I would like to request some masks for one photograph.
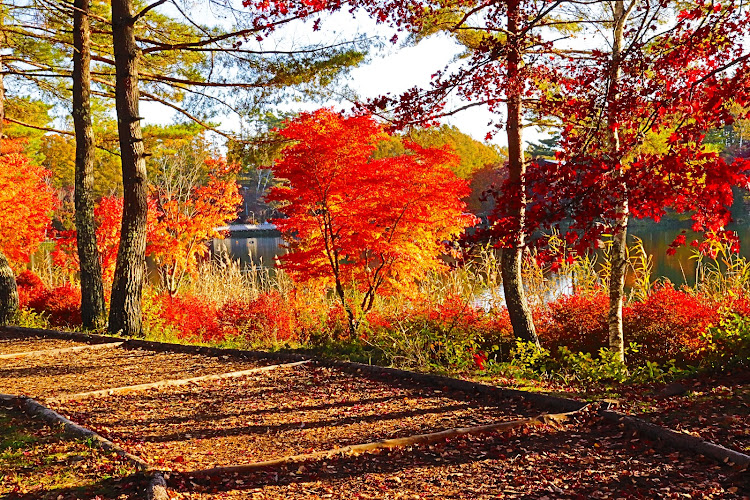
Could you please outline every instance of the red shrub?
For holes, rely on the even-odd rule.
[[[503,308],[494,313],[484,313],[484,318],[481,325],[481,334],[482,340],[479,345],[488,352],[492,352],[499,355],[501,359],[506,359],[515,342],[509,315],[507,308]]]
[[[289,340],[295,336],[296,321],[293,307],[278,292],[260,294],[256,299],[249,301],[236,300],[226,303],[218,312],[218,318],[224,332],[230,335],[240,335],[252,340],[268,341]]]
[[[704,344],[700,336],[709,325],[718,321],[718,308],[703,296],[676,289],[669,284],[655,288],[645,302],[635,303],[624,311],[625,342],[635,342],[641,345],[641,352],[634,356],[638,359],[664,362],[673,359],[680,361],[696,359],[699,350]]]
[[[197,338],[204,341],[224,340],[223,334],[219,326],[217,308],[214,302],[202,297],[188,295],[181,297],[173,297],[166,294],[156,297],[161,308],[161,313],[166,323],[176,329],[181,338]]]
[[[493,322],[495,318],[477,306],[459,296],[452,295],[445,298],[442,303],[436,304],[425,301],[415,303],[406,320],[411,321],[426,322],[432,329],[444,332],[464,332],[468,334],[485,334],[491,332],[495,326]]]
[[[727,299],[723,305],[724,307],[728,308],[729,312],[737,314],[744,317],[750,317],[750,299],[746,296],[742,295],[740,296],[736,296]]]
[[[448,296],[442,303],[426,311],[426,316],[429,321],[440,326],[444,329],[468,329],[476,326],[479,321],[479,311],[460,297],[456,296]]]
[[[608,334],[607,319],[609,304],[609,297],[603,293],[593,295],[580,295],[564,296],[554,302],[548,304],[549,310],[538,315],[536,324],[541,343],[554,354],[559,346],[565,346],[575,352],[597,352],[599,348],[607,345]]]
[[[40,278],[36,274],[29,270],[25,270],[16,277],[16,281],[19,297],[19,307],[24,308],[28,307],[30,301],[34,300],[40,295],[47,291],[46,287]]]
[[[81,303],[81,293],[79,288],[67,284],[49,290],[45,290],[28,297],[28,308],[39,313],[45,313],[48,317],[49,321],[52,326],[77,326],[81,325],[81,315],[80,311]]]
[[[366,319],[367,325],[371,331],[375,332],[382,331],[387,331],[392,329],[393,325],[391,319],[386,317],[378,311],[371,311],[366,314]],[[366,333],[362,333],[363,337]]]
[[[331,337],[336,340],[348,340],[350,335],[347,314],[342,305],[338,302],[337,302],[328,309],[325,320],[325,329]]]

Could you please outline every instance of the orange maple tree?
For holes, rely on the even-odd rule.
[[[156,185],[151,187],[151,197],[155,204],[155,219],[150,228],[146,253],[153,258],[161,274],[163,284],[171,296],[175,294],[185,276],[196,272],[199,259],[208,255],[209,249],[206,243],[209,239],[222,236],[215,228],[225,225],[236,218],[238,207],[242,200],[237,184],[232,175],[237,169],[222,159],[207,159],[206,164],[209,170],[206,182],[187,185],[180,183],[180,188],[172,190],[172,186]]]
[[[171,189],[167,186],[152,185],[148,212],[147,255],[152,257],[163,278],[163,284],[171,296],[175,294],[185,275],[197,271],[197,261],[208,254],[207,240],[221,235],[214,229],[236,218],[237,207],[241,201],[237,185],[232,176],[234,169],[222,159],[207,160],[208,176],[206,181],[188,185],[183,182],[178,183],[185,189]],[[112,283],[119,244],[123,205],[122,197],[105,197],[100,200],[95,210],[97,225],[97,243],[105,282]],[[53,255],[56,264],[73,271],[79,268],[76,246],[76,230],[58,233],[57,248]]]
[[[24,155],[18,152],[11,152],[0,157],[0,248],[15,268],[29,261],[30,257],[46,238],[50,223],[52,210],[56,207],[57,201],[47,181],[51,173],[42,167],[35,165]]]
[[[97,204],[94,210],[96,225],[97,247],[101,264],[104,282],[111,284],[114,274],[120,239],[120,230],[123,208],[123,201],[121,197],[111,196],[102,198]],[[77,230],[72,230],[57,232],[56,248],[52,255],[54,263],[61,268],[76,273],[80,268],[76,244]],[[149,222],[155,219],[154,212],[155,206],[152,201],[149,207]]]
[[[347,314],[351,334],[355,333],[361,317],[372,308],[377,295],[410,287],[427,272],[444,266],[438,257],[461,232],[475,220],[473,216],[464,214],[465,204],[460,200],[470,192],[466,182],[456,177],[448,168],[460,160],[449,149],[422,148],[415,144],[407,144],[407,154],[379,159],[373,156],[377,146],[389,138],[382,126],[369,116],[344,117],[327,108],[304,114],[288,122],[280,134],[294,143],[283,151],[281,160],[272,167],[277,178],[286,179],[286,183],[271,190],[266,200],[279,202],[286,217],[274,220],[286,240],[289,253],[282,257],[282,267],[296,279],[304,281],[320,279],[329,286],[333,286]],[[353,292],[359,293],[357,303],[352,300]]]

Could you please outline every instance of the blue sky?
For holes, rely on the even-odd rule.
[[[351,39],[359,33],[378,36],[384,41],[382,49],[373,51],[368,63],[352,71],[346,83],[361,99],[371,98],[388,93],[397,95],[414,86],[428,86],[432,73],[446,67],[460,51],[459,45],[446,35],[435,35],[415,45],[394,45],[387,41],[393,35],[392,31],[377,25],[364,15],[357,15],[354,19],[349,13],[339,13],[325,19],[319,32],[313,32],[309,23],[293,25],[280,31],[260,44],[258,48],[298,47],[310,43]],[[483,141],[488,131],[493,130],[487,123],[493,119],[502,121],[503,117],[491,114],[480,108],[471,108],[446,119],[444,123],[454,125],[477,140]],[[143,115],[149,118],[146,122],[163,124],[172,121],[173,113],[161,105],[150,103],[142,103]],[[345,110],[351,109],[351,102],[330,101],[325,103],[295,103],[282,107],[288,110],[312,110],[324,105]],[[228,116],[219,119],[224,130],[236,130],[240,127],[237,117]],[[525,141],[535,141],[545,136],[532,127],[525,129]],[[502,145],[506,143],[503,132],[495,135],[492,142]],[[228,22],[206,11],[206,18],[213,16],[215,24],[223,24]]]

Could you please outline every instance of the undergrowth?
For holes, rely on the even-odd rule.
[[[652,262],[639,241],[629,252],[631,288],[624,309],[625,338],[630,344],[624,365],[607,348],[608,254],[565,259],[553,270],[539,265],[533,255],[524,262],[524,277],[542,349],[515,342],[507,310],[503,308],[498,257],[492,249],[482,248],[473,260],[446,273],[432,273],[419,283],[415,294],[383,296],[368,313],[358,315],[356,336],[351,334],[342,305],[332,291],[321,286],[296,284],[282,271],[255,267],[243,270],[233,262],[208,262],[174,297],[156,285],[146,285],[143,300],[143,329],[147,339],[248,349],[289,350],[425,371],[546,380],[580,384],[606,384],[666,382],[698,368],[712,369],[749,363],[750,349],[750,267],[741,257],[718,250],[713,260],[701,260],[700,279],[694,287],[679,287],[652,278]],[[17,325],[41,328],[52,327],[73,329],[80,325],[80,290],[47,268],[41,275],[26,270],[17,277],[22,308],[14,319]]]

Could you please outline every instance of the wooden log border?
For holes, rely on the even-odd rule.
[[[155,471],[153,473],[147,489],[146,496],[147,500],[170,500],[170,496],[167,490],[167,484],[164,476],[161,471]]]
[[[647,438],[664,443],[673,448],[703,455],[726,464],[732,464],[744,468],[750,467],[750,455],[733,450],[698,437],[683,433],[619,412],[605,409],[599,412],[602,417],[609,421],[620,424],[634,431]]]
[[[54,355],[80,351],[104,349],[119,347],[124,342],[119,342],[92,344],[87,345],[53,349],[30,351],[17,353],[1,354],[0,359],[11,359],[27,357],[54,356]]]
[[[69,401],[92,397],[104,397],[116,394],[123,394],[144,391],[150,389],[166,387],[186,385],[199,382],[243,377],[249,375],[284,368],[289,368],[299,366],[310,362],[310,360],[304,360],[290,363],[271,365],[239,371],[205,375],[186,379],[171,379],[148,383],[97,390],[79,393],[68,394],[58,397],[45,399],[46,402],[53,403],[63,403]]]
[[[153,468],[141,458],[129,453],[122,448],[92,430],[75,423],[65,417],[30,398],[14,395],[0,394],[0,401],[14,405],[29,417],[38,416],[52,425],[62,425],[65,433],[78,438],[95,440],[101,448],[111,451],[124,458],[135,466],[138,471],[152,475],[146,490],[146,499],[151,500],[169,500],[167,485],[162,472]]]
[[[312,453],[293,455],[271,460],[240,465],[218,467],[207,469],[188,471],[178,473],[194,477],[212,477],[230,474],[244,474],[268,468],[277,467],[291,463],[325,459],[341,455],[355,455],[384,449],[388,450],[407,447],[420,444],[428,444],[454,437],[485,434],[491,432],[504,431],[528,425],[553,425],[561,423],[581,410],[557,414],[545,414],[535,417],[487,424],[480,426],[453,428],[437,432],[415,435],[341,447]]]
[[[0,400],[12,404],[31,417],[37,416],[49,423],[55,425],[62,425],[65,433],[72,436],[85,439],[92,439],[98,443],[100,447],[106,450],[111,451],[126,459],[136,466],[140,471],[147,471],[151,470],[151,466],[142,459],[129,453],[119,446],[90,429],[84,427],[72,421],[53,410],[30,398],[23,396],[0,394]]]

